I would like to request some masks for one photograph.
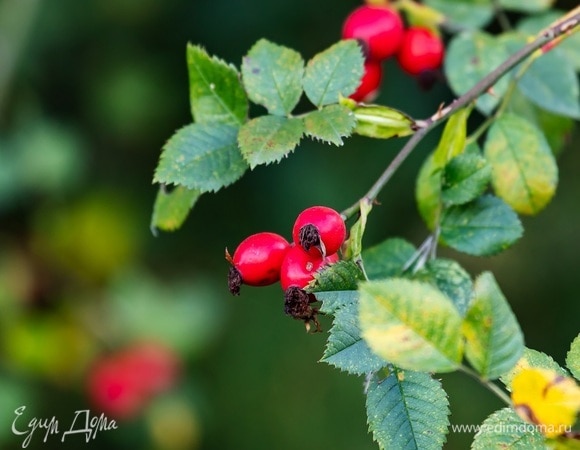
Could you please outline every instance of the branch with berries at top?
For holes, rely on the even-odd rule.
[[[427,134],[455,112],[473,102],[481,95],[489,91],[498,80],[525,59],[546,45],[556,40],[564,39],[580,29],[580,6],[575,8],[566,15],[545,29],[531,42],[512,55],[482,79],[466,93],[456,99],[448,106],[442,107],[434,114],[425,120],[416,120],[417,131],[411,137],[367,192],[361,199],[372,203],[397,170]],[[354,216],[359,210],[360,200],[341,212],[343,218],[348,219]]]

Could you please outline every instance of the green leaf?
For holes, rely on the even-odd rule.
[[[206,51],[201,47],[188,44],[187,49],[187,63],[189,75],[190,99],[192,115],[196,123],[224,123],[234,125],[241,125],[246,119],[248,112],[248,99],[241,83],[237,69],[233,66],[215,57],[210,57]]]
[[[543,435],[534,426],[523,421],[512,408],[504,408],[495,412],[486,419],[475,436],[471,448],[473,450],[487,450],[492,449],[515,450],[545,450],[546,448]]]
[[[189,212],[192,208],[201,194],[200,191],[188,189],[183,186],[177,186],[172,191],[168,192],[166,188],[162,186],[159,190],[155,200],[151,222],[151,226],[152,230],[159,229],[166,231],[173,231],[181,227],[187,217]]]
[[[366,273],[368,278],[372,280],[392,277],[402,275],[405,266],[415,254],[416,248],[410,243],[403,239],[397,238],[391,238],[364,250],[362,254]]]
[[[452,89],[458,96],[465,93],[490,72],[502,63],[509,55],[504,45],[495,37],[482,32],[464,32],[453,38],[448,47],[445,62],[445,73]],[[504,76],[493,86],[493,95],[489,93],[484,94],[477,99],[476,106],[482,113],[489,114],[493,111],[505,93],[509,83],[508,77]]]
[[[262,38],[251,48],[247,56],[243,57],[242,68],[242,79],[250,100],[265,107],[272,115],[287,116],[292,111],[298,102],[302,93],[302,81],[304,69],[304,62],[300,54],[293,50],[270,42]]]
[[[384,139],[395,137],[402,137],[410,135],[414,133],[415,122],[413,119],[402,112],[393,108],[378,105],[357,104],[351,107],[356,120],[356,126],[354,132],[359,135],[373,138]],[[351,101],[345,99],[341,102],[346,105],[352,105]]]
[[[525,119],[532,123],[542,131],[551,148],[553,154],[557,156],[565,145],[569,142],[571,133],[574,128],[574,120],[571,118],[557,115],[542,109],[534,104],[517,89],[512,94],[507,110],[512,113]]]
[[[504,113],[490,127],[484,148],[485,155],[492,168],[492,184],[497,195],[509,204],[513,209],[522,214],[538,214],[549,202],[555,193],[558,177],[558,168],[554,157],[549,146],[542,133],[532,124],[524,119],[510,113]]]
[[[542,14],[526,17],[517,23],[517,29],[529,36],[534,36],[546,27],[560,18],[566,13],[564,11],[552,10]],[[574,66],[577,71],[580,70],[580,34],[577,32],[565,38],[554,50],[560,51],[566,55],[566,59]]]
[[[360,329],[358,323],[358,305],[356,301],[345,305],[334,311],[334,316],[333,325],[329,332],[327,344],[321,361],[331,365],[350,374],[361,375],[378,370],[386,365],[386,362],[373,353],[371,351],[365,341],[360,337]]]
[[[499,4],[500,4],[502,8],[510,10],[518,11],[526,13],[535,13],[543,11],[551,7],[555,0],[528,0],[524,1],[518,0],[499,0]]]
[[[570,349],[566,357],[566,363],[567,367],[576,379],[580,380],[580,333],[573,341],[571,345]]]
[[[340,95],[346,97],[354,92],[358,86],[363,75],[363,70],[364,59],[360,46],[356,40],[342,40],[312,58],[307,64],[303,81],[304,91],[312,103],[318,107],[329,104],[338,102]]]
[[[433,450],[441,449],[446,440],[449,424],[448,417],[450,413],[447,396],[439,381],[433,379],[429,374],[422,372],[404,371],[394,367],[385,379],[379,380],[373,379],[368,387],[366,405],[369,428],[380,449]]]
[[[358,286],[358,281],[363,280],[364,276],[362,271],[358,265],[352,261],[347,261],[343,260],[333,264],[321,271],[316,273],[313,281],[308,285],[306,290],[310,292],[341,291],[356,290]]]
[[[419,213],[429,229],[433,230],[439,220],[442,206],[442,193],[443,173],[442,168],[436,165],[434,161],[434,155],[432,154],[425,159],[417,177],[415,195]]]
[[[499,198],[487,194],[468,204],[451,207],[444,212],[441,223],[441,242],[459,251],[469,254],[479,256],[493,255],[506,249],[521,237],[523,228],[515,212]]]
[[[580,90],[576,73],[572,63],[568,61],[566,55],[555,49],[544,54],[533,62],[518,82],[518,87],[524,95],[537,105],[551,112],[576,119],[580,119]]]
[[[310,112],[304,116],[304,125],[306,134],[312,138],[339,146],[343,146],[343,137],[347,137],[351,135],[356,123],[354,115],[347,107],[340,105],[331,105],[318,110]]]
[[[177,131],[164,146],[154,177],[154,182],[161,183],[182,185],[190,189],[194,189],[204,192],[216,191],[238,180],[247,171],[247,165],[239,151],[236,141],[238,130],[235,126],[223,124],[198,124],[194,123],[186,126]]]
[[[523,354],[514,367],[500,377],[500,381],[505,385],[508,390],[511,390],[511,384],[514,377],[523,370],[529,368],[536,368],[552,370],[557,372],[562,376],[567,377],[569,376],[568,372],[561,367],[549,356],[544,353],[528,348],[524,348]]]
[[[466,340],[465,351],[466,358],[479,374],[485,379],[495,379],[512,369],[523,354],[524,348],[523,335],[516,318],[491,273],[485,272],[475,280],[474,297],[464,320],[463,331]]]
[[[437,147],[434,153],[434,164],[438,167],[443,167],[453,158],[463,153],[466,144],[467,124],[467,120],[471,112],[471,108],[462,108],[451,116],[447,122]]]
[[[494,14],[492,2],[488,0],[425,0],[425,4],[443,13],[452,24],[461,28],[482,28],[490,22]]]
[[[430,284],[399,278],[392,278],[385,280],[362,282],[359,286],[360,297],[359,318],[363,337],[373,352],[403,369],[434,372],[448,372],[457,369],[461,361],[463,342],[461,338],[461,319],[451,300]]]
[[[452,159],[445,167],[443,175],[442,200],[445,206],[460,205],[472,201],[484,193],[491,179],[492,168],[480,154],[476,153],[463,153]]]
[[[259,117],[251,120],[241,127],[238,137],[238,142],[242,155],[249,164],[252,169],[261,164],[268,164],[279,161],[293,151],[300,141],[304,132],[304,124],[302,120],[295,118],[288,118],[268,115]]]
[[[427,262],[427,264],[413,275],[413,279],[429,283],[435,286],[452,301],[461,317],[465,316],[467,310],[473,294],[473,283],[469,274],[455,261],[442,258],[437,258]]]
[[[316,294],[316,299],[322,302],[322,306],[320,308],[320,312],[327,314],[334,315],[339,309],[353,304],[357,304],[359,299],[359,293],[354,290],[348,290],[344,291],[318,292]]]

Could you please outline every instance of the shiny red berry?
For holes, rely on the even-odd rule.
[[[382,80],[383,72],[381,63],[376,61],[369,60],[364,63],[364,72],[360,83],[355,92],[348,97],[358,102],[371,102],[378,96],[379,90]]]
[[[410,75],[418,75],[426,71],[436,70],[441,67],[444,56],[444,45],[440,38],[431,31],[425,28],[417,27],[410,27],[405,34],[401,46],[397,55],[397,59],[402,69]]]
[[[298,245],[293,245],[286,255],[282,264],[280,281],[283,290],[286,291],[289,287],[303,288],[314,279],[314,274],[326,266],[332,264],[338,261],[338,253],[324,258],[320,255],[313,255],[306,252]]]
[[[304,288],[308,283],[314,279],[314,273],[324,265],[324,258],[320,255],[314,256],[305,252],[300,246],[296,245],[290,248],[283,261],[280,273],[281,275],[280,280],[282,288],[285,292],[290,287]]]
[[[285,255],[289,249],[290,245],[286,239],[276,233],[266,232],[261,232],[250,236],[243,240],[236,249],[232,258],[226,251],[226,257],[232,265],[228,278],[230,292],[235,295],[239,294],[240,286],[242,283],[252,286],[264,286],[272,284],[280,279],[280,268]]]
[[[333,209],[325,206],[313,206],[302,211],[298,216],[294,224],[292,233],[293,241],[300,246],[310,254],[314,256],[327,256],[332,255],[338,251],[342,245],[346,237],[346,227],[344,221],[339,213]]]
[[[404,26],[401,18],[397,11],[386,6],[375,6],[365,5],[356,9],[350,13],[343,24],[342,35],[343,39],[357,39],[364,45],[368,59],[381,60],[385,59],[395,54],[399,48],[404,32]]]

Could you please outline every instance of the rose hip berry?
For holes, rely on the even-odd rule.
[[[305,287],[310,281],[314,279],[314,275],[325,263],[324,258],[319,254],[315,256],[306,252],[299,246],[295,245],[289,250],[284,259],[280,271],[280,280],[282,288],[285,292],[290,287],[297,287],[301,289]]]
[[[314,295],[303,290],[304,287],[313,280],[316,272],[326,266],[337,262],[339,258],[337,253],[324,258],[320,255],[314,256],[305,252],[301,247],[295,245],[288,252],[281,267],[281,284],[284,291],[284,308],[285,314],[290,316],[295,319],[304,321],[308,332],[310,329],[310,322],[315,323],[316,331],[320,331],[320,325],[317,319],[318,310],[310,305],[317,300]]]
[[[431,71],[440,68],[444,57],[444,45],[440,38],[431,31],[425,28],[417,27],[410,27],[405,33],[399,51],[397,55],[397,59],[402,69],[409,74],[414,76],[426,71]]]
[[[318,256],[327,256],[332,255],[338,251],[346,238],[346,226],[341,216],[338,212],[331,208],[323,206],[313,206],[302,211],[298,216],[294,224],[292,234],[294,241],[311,255]]]
[[[286,239],[276,233],[266,232],[261,232],[252,235],[243,240],[236,249],[232,258],[226,250],[226,258],[232,265],[229,272],[228,279],[229,290],[234,295],[239,295],[241,283],[252,286],[264,286],[272,284],[280,279],[280,270],[284,257],[291,246]]]
[[[360,83],[355,92],[348,97],[358,102],[371,102],[377,97],[381,83],[383,74],[381,63],[373,60],[369,60],[364,62],[364,72]]]
[[[342,36],[345,39],[358,39],[365,47],[367,59],[380,60],[385,59],[395,54],[400,46],[404,31],[403,21],[397,11],[385,6],[376,6],[364,5],[351,12],[347,17],[343,25]]]
[[[315,273],[325,266],[332,264],[338,261],[338,255],[334,254],[324,258],[320,255],[313,255],[306,252],[299,246],[296,245],[291,247],[283,261],[280,271],[280,280],[282,288],[285,292],[290,287],[297,287],[301,289],[305,287],[308,283],[314,279]]]

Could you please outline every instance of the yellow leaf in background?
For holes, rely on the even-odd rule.
[[[576,418],[576,414],[580,409],[580,388],[572,378],[561,376],[557,372],[544,369],[531,368],[523,370],[515,376],[512,382],[512,399],[516,412],[524,419],[537,425],[542,433],[548,437],[555,437],[570,429]]]

